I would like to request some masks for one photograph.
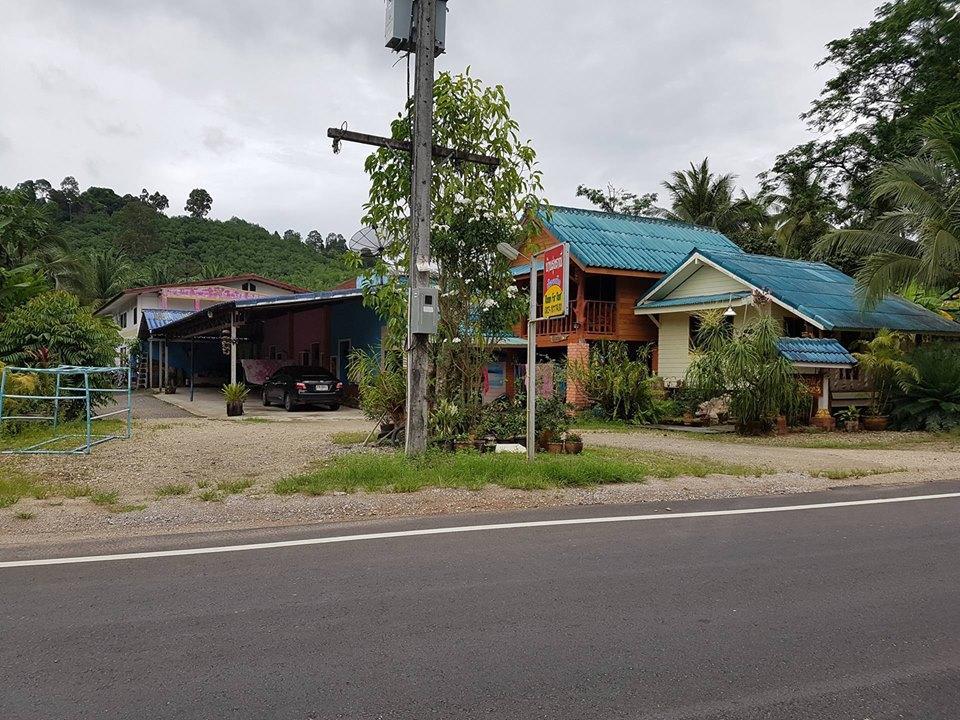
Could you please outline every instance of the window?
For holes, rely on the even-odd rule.
[[[137,321],[137,309],[135,306],[132,311],[133,324],[136,325]]]
[[[696,350],[698,345],[698,337],[702,323],[700,315],[694,314],[689,315],[689,346],[690,350]]]
[[[127,322],[127,312],[118,315],[117,322],[121,329],[126,328],[128,323]]]
[[[616,277],[611,275],[586,275],[585,296],[586,300],[611,301],[616,301]],[[570,294],[575,297],[574,293]]]
[[[793,338],[802,337],[806,331],[806,324],[802,319],[794,317],[784,317],[784,330],[785,336]]]
[[[244,282],[242,285],[242,289],[245,291],[255,292],[257,288],[256,284],[252,282]]]

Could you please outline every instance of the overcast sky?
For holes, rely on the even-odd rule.
[[[368,150],[353,146],[334,156],[325,129],[346,121],[351,129],[383,134],[405,98],[405,66],[384,46],[383,0],[46,0],[42,2],[0,1],[0,186],[42,176],[57,184],[64,175],[74,175],[82,186],[110,186],[120,193],[159,190],[169,196],[172,213],[180,213],[190,188],[205,187],[214,198],[212,217],[239,216],[274,230],[355,232],[368,188],[362,165]],[[708,155],[715,169],[736,173],[748,188],[776,155],[809,137],[799,118],[831,73],[813,68],[827,42],[869,22],[877,0],[449,0],[447,54],[438,59],[438,69],[461,70],[467,66],[487,84],[504,84],[523,135],[532,139],[545,174],[547,197],[556,204],[585,204],[574,196],[578,183],[601,185],[608,181],[639,192],[657,191],[667,173]]]

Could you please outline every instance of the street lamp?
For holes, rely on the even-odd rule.
[[[530,461],[534,460],[536,440],[535,435],[536,389],[536,309],[537,275],[533,256],[528,257],[506,242],[500,242],[497,246],[497,251],[512,262],[521,257],[529,262],[530,272],[529,304],[528,313],[527,342],[527,422],[526,435],[527,457]]]

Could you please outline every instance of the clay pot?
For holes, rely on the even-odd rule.
[[[243,415],[243,402],[229,402],[226,404],[227,416],[231,417]]]
[[[569,440],[564,443],[564,449],[567,454],[580,454],[583,450],[583,441],[571,441]]]
[[[562,454],[564,451],[564,442],[549,442],[546,446],[548,453],[558,454]]]
[[[475,449],[475,445],[474,441],[466,440],[459,440],[454,442],[454,450],[459,452],[473,450]]]
[[[864,428],[869,431],[882,431],[887,429],[889,421],[887,416],[881,416],[867,416],[863,422]]]
[[[848,432],[860,432],[860,420],[852,420],[844,422],[845,430]]]

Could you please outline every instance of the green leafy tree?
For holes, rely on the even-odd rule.
[[[152,193],[148,193],[147,189],[143,188],[140,194],[139,199],[140,202],[151,207],[158,212],[162,212],[169,207],[169,199],[158,191]]]
[[[506,262],[496,251],[498,241],[522,245],[532,233],[531,212],[541,204],[542,181],[533,147],[520,139],[519,126],[510,116],[510,106],[502,86],[489,87],[468,72],[460,75],[441,72],[434,84],[434,144],[499,158],[500,166],[492,170],[470,163],[435,160],[431,187],[433,212],[431,233],[432,253],[439,270],[441,330],[434,342],[438,392],[463,407],[479,398],[478,372],[494,340],[505,332],[520,306]],[[411,167],[409,154],[381,148],[368,157],[365,167],[372,183],[363,223],[376,228],[386,247],[364,272],[371,281],[365,286],[365,301],[385,318],[389,329],[388,346],[400,348],[406,329],[406,286],[403,278],[409,251],[409,206]],[[391,125],[392,138],[406,142],[411,138],[411,103]],[[462,365],[452,361],[454,353],[467,358]],[[362,258],[354,256],[356,267],[362,267]]]
[[[923,125],[924,142],[918,156],[892,162],[884,166],[874,175],[871,196],[874,201],[887,204],[891,209],[883,212],[869,229],[843,229],[827,235],[817,247],[826,252],[847,251],[865,259],[856,276],[858,289],[868,304],[878,301],[887,293],[897,292],[912,285],[931,291],[948,291],[960,285],[960,122],[960,111],[950,111],[932,118]]]
[[[91,310],[82,306],[76,297],[63,291],[50,291],[37,296],[9,312],[0,328],[0,360],[8,364],[31,366],[39,362],[52,365],[82,365],[103,366],[112,365],[121,340],[118,329],[112,321],[93,316]]]
[[[161,244],[159,229],[159,215],[153,207],[140,201],[135,201],[127,204],[114,216],[119,226],[118,245],[131,257],[137,259],[142,258],[158,250]]]
[[[871,412],[875,415],[885,415],[888,411],[891,394],[909,380],[917,380],[917,371],[907,360],[907,351],[912,347],[912,340],[907,334],[881,329],[872,340],[859,342],[859,351],[853,353],[858,362],[859,370],[864,373],[871,383]]]
[[[75,279],[69,287],[83,302],[97,305],[130,287],[139,284],[139,280],[129,259],[122,251],[114,249],[98,249],[91,251],[80,260],[80,268]]]
[[[212,197],[205,189],[197,188],[191,191],[189,195],[184,208],[192,218],[203,218],[210,212],[212,205]]]
[[[605,189],[595,188],[579,185],[576,193],[577,197],[583,197],[605,212],[622,214],[634,216],[656,215],[659,210],[656,206],[658,195],[654,193],[647,193],[639,196],[622,188],[616,187],[612,184],[608,184]]]
[[[861,218],[871,212],[872,174],[879,165],[916,152],[920,148],[916,132],[925,119],[942,109],[960,102],[960,7],[955,0],[896,0],[880,5],[872,22],[843,38],[827,43],[827,54],[817,66],[837,68],[808,112],[803,117],[822,139],[798,146],[778,158],[773,172],[788,173],[793,168],[812,167],[822,173],[827,190],[842,203],[844,219]]]
[[[700,397],[707,398],[729,395],[731,415],[736,418],[739,432],[747,432],[770,429],[780,414],[793,415],[805,404],[809,405],[809,396],[794,374],[791,364],[778,352],[777,341],[781,335],[781,327],[775,319],[763,311],[737,328],[730,324],[719,310],[700,314],[701,323],[695,351],[685,379],[686,386]]]

